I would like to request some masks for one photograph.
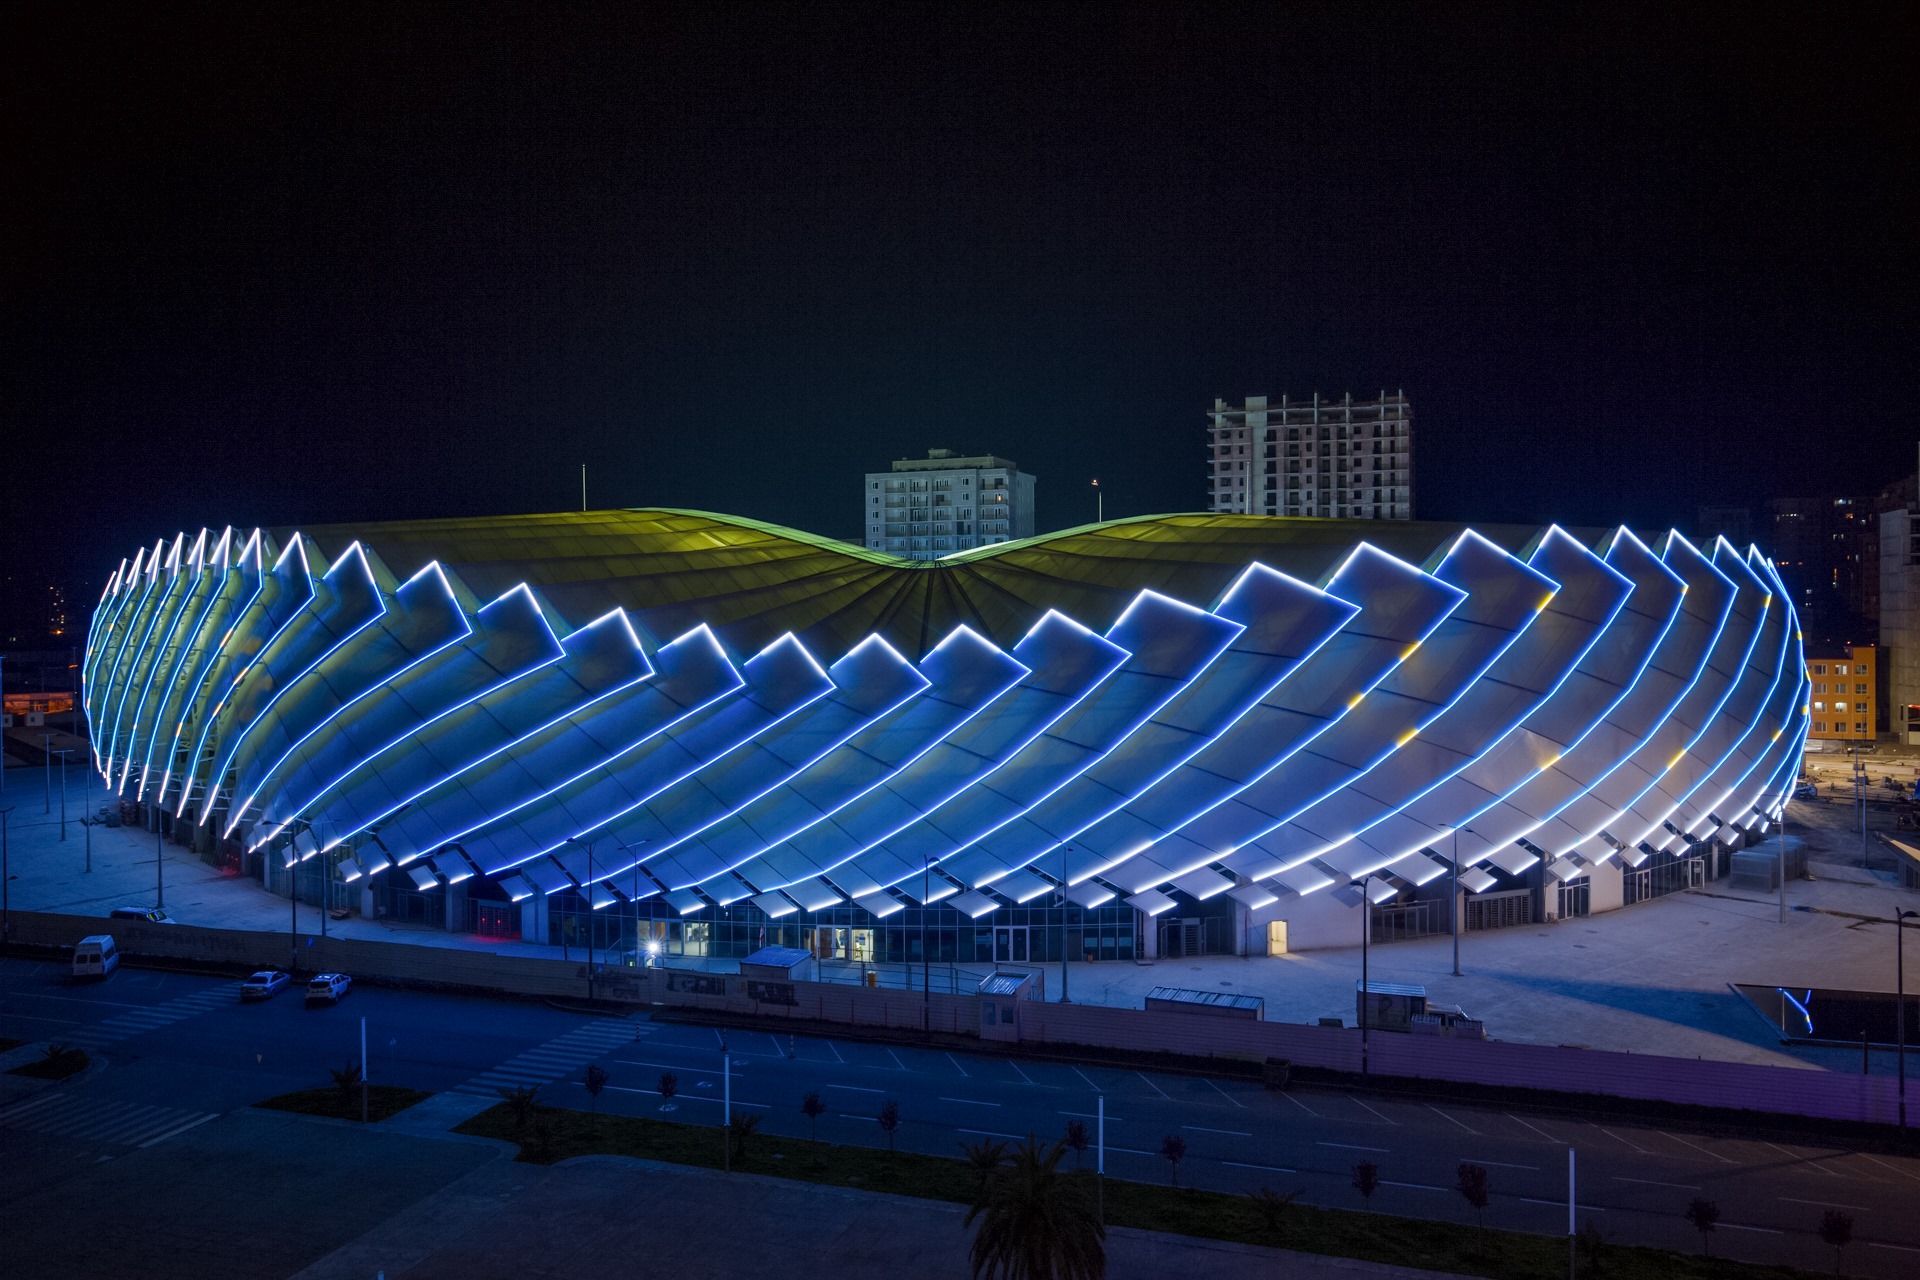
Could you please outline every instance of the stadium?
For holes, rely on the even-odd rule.
[[[1805,742],[1806,671],[1791,603],[1764,555],[1666,533],[1192,514],[1117,520],[917,563],[750,519],[647,509],[178,534],[140,550],[113,572],[94,614],[81,671],[96,772],[127,817],[278,893],[356,914],[634,956],[739,957],[773,943],[852,963],[1029,963],[1278,952],[1599,913],[1727,874],[1734,855],[1776,827]]]

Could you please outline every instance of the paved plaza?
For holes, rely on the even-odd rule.
[[[1892,834],[1893,815],[1883,807],[1870,812],[1866,867],[1854,807],[1843,795],[1790,808],[1788,845],[1807,844],[1810,879],[1788,882],[1784,924],[1775,895],[1735,892],[1726,881],[1597,916],[1467,935],[1462,944],[1463,977],[1452,977],[1452,939],[1442,936],[1372,946],[1369,966],[1375,980],[1421,984],[1435,1000],[1460,1004],[1501,1040],[1852,1071],[1861,1069],[1858,1049],[1783,1046],[1729,984],[1793,985],[1889,991],[1894,988],[1893,911],[1920,907],[1920,894],[1901,889],[1883,834]],[[59,840],[58,795],[49,806],[43,770],[14,768],[1,805],[10,804],[10,902],[18,909],[104,915],[114,906],[154,901],[156,837],[133,829],[95,827],[88,872],[85,837],[76,819],[101,797],[77,769],[68,776],[68,838]],[[1066,979],[1071,999],[1139,1008],[1149,989],[1164,985],[1258,995],[1270,1021],[1312,1022],[1322,1017],[1352,1017],[1352,990],[1362,962],[1357,946],[1276,957],[1165,958],[1149,964],[1075,964]],[[166,909],[183,923],[251,930],[288,929],[288,902],[167,845],[164,880]],[[325,924],[338,935],[553,958],[556,947],[485,939],[417,925],[354,918]],[[1873,774],[1911,778],[1920,756],[1885,752],[1870,758]],[[1843,755],[1813,759],[1835,781],[1848,766]],[[300,906],[300,931],[317,932],[322,922],[314,907]],[[919,975],[896,969],[881,976],[888,986],[917,983]],[[1048,998],[1060,994],[1059,966],[1048,967]],[[1892,1071],[1891,1054],[1876,1054],[1876,1069]]]

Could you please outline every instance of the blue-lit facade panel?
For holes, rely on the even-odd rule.
[[[1761,551],[1666,536],[1409,525],[1391,546],[1361,540],[1377,527],[1239,517],[1161,517],[1103,525],[929,564],[896,562],[713,516],[699,541],[649,531],[698,513],[582,513],[545,562],[522,540],[468,538],[431,560],[432,527],[180,534],[140,549],[112,573],[95,612],[81,672],[97,770],[120,798],[201,851],[274,877],[304,863],[405,915],[479,902],[509,932],[563,941],[601,912],[631,944],[667,938],[677,948],[741,946],[798,927],[821,953],[928,960],[912,932],[950,959],[1122,958],[1167,946],[1161,914],[1208,950],[1251,950],[1264,922],[1335,910],[1324,891],[1367,880],[1370,897],[1411,914],[1453,870],[1470,896],[1564,891],[1662,859],[1719,857],[1775,824],[1799,762],[1807,722],[1805,668],[1792,601]],[[597,598],[581,557],[612,529],[625,538]]]

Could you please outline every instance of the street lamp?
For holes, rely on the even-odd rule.
[[[1477,834],[1473,829],[1448,826],[1452,834],[1450,912],[1450,928],[1452,936],[1453,962],[1452,976],[1462,976],[1460,964],[1460,864],[1458,838],[1463,829],[1469,834]]]
[[[1909,918],[1920,919],[1920,911],[1909,909],[1898,909],[1893,920],[1896,927],[1896,1000],[1895,1015],[1896,1027],[1899,1125],[1903,1132],[1906,1126],[1905,1074],[1904,1066],[1906,1013],[1904,995],[1904,969],[1903,946],[1905,920]]]
[[[67,758],[71,753],[71,748],[63,748],[54,753],[60,756],[62,763],[62,787],[60,795],[60,833],[58,838],[61,843],[67,838],[65,796],[67,765]]]
[[[298,836],[303,832],[311,835],[313,824],[308,820],[297,817],[289,820],[284,829],[288,834],[288,841],[285,868],[288,874],[290,917],[289,943],[290,947],[290,959],[289,974],[297,973],[298,952],[297,931],[297,869],[301,859],[298,847]],[[325,913],[323,908],[322,917],[324,922]]]
[[[928,929],[930,906],[927,899],[930,891],[930,877],[931,853],[925,856],[923,863],[923,891],[920,903],[920,913],[922,917],[923,994],[923,1031],[930,1031],[930,953],[928,947]]]
[[[43,733],[44,794],[43,805],[43,815],[51,815],[51,766],[52,754],[51,743],[52,733]]]
[[[568,837],[564,843],[583,845],[587,853],[587,878],[583,886],[588,913],[587,963],[586,967],[587,997],[590,1004],[594,1001],[595,946],[594,942],[593,863],[594,840],[583,841],[575,837]]]
[[[1062,902],[1061,906],[1062,920],[1062,974],[1060,1004],[1070,1003],[1068,979],[1069,947],[1068,942],[1068,914],[1070,903],[1067,893],[1069,885],[1068,854],[1071,846],[1062,844],[1061,884]]]
[[[10,944],[10,871],[8,863],[7,818],[15,806],[0,807],[0,944]]]

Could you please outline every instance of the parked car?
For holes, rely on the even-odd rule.
[[[174,923],[172,919],[163,908],[152,907],[122,906],[114,908],[110,911],[110,918],[134,920],[156,923]]]
[[[339,973],[323,973],[312,978],[308,984],[305,999],[308,1004],[319,1002],[335,1003],[349,991],[351,986],[351,978],[347,975]]]
[[[276,970],[255,972],[241,986],[241,999],[247,1001],[265,1000],[272,997],[289,984],[291,978],[287,973]]]

